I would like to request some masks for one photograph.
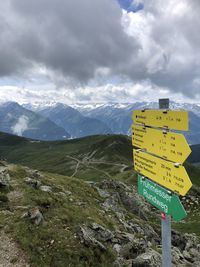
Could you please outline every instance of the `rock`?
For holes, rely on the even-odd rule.
[[[112,210],[114,212],[120,212],[121,210],[120,206],[119,205],[119,198],[117,194],[113,195],[105,200],[105,201],[102,206],[103,206],[103,208],[107,211]]]
[[[30,174],[32,178],[33,177],[35,179],[39,179],[43,178],[43,175],[37,170],[30,170]]]
[[[119,257],[127,260],[136,258],[138,255],[144,253],[147,248],[147,240],[144,238],[139,238],[134,234],[123,232],[118,232],[120,231],[113,233],[114,234],[114,238],[112,239],[112,243],[116,243],[113,245],[113,249],[117,252],[118,256]]]
[[[100,249],[105,251],[106,249],[106,247],[100,242],[93,237],[93,233],[88,227],[84,226],[80,227],[80,232],[79,234],[81,239],[84,244],[90,247],[90,246],[95,247],[101,248]]]
[[[172,231],[172,245],[179,248],[181,252],[182,251],[185,250],[186,245],[187,241],[186,237],[184,235],[180,235],[177,231],[173,230]]]
[[[179,262],[184,259],[184,257],[181,253],[179,249],[177,247],[173,247],[172,252],[172,262],[175,264],[181,263]]]
[[[195,248],[191,248],[189,251],[190,254],[193,259],[198,258],[200,258],[199,255],[199,251],[196,249]]]
[[[50,192],[48,193],[52,192],[52,188],[50,186],[42,185],[39,187],[40,190],[46,192]]]
[[[185,248],[186,251],[189,251],[193,248],[199,244],[198,239],[195,234],[185,234],[184,237],[186,241]],[[200,253],[200,250],[198,246],[197,248],[199,251]]]
[[[37,180],[33,179],[29,177],[26,177],[24,180],[27,184],[36,189],[39,189],[41,185],[41,182]]]
[[[150,215],[160,216],[159,212],[154,208],[150,207],[143,199],[139,197],[135,189],[129,187],[118,181],[109,180],[96,183],[92,186],[98,191],[100,196],[105,199],[102,205],[104,211],[107,217],[118,220],[115,230],[111,231],[98,224],[94,223],[82,226],[80,233],[82,242],[87,246],[100,248],[101,250],[112,249],[117,257],[113,266],[124,266],[157,267],[161,266],[161,255],[152,248],[156,248],[161,252],[161,231],[160,227],[153,227],[146,221]],[[172,244],[173,266],[188,267],[199,266],[200,258],[200,246],[198,246],[199,242],[194,235],[182,234],[176,231],[172,230]],[[137,216],[128,216],[129,212],[130,212]]]
[[[6,160],[1,158],[0,161],[0,166],[6,167],[7,166],[7,162],[5,161]]]
[[[183,254],[184,258],[189,261],[192,262],[193,262],[193,260],[191,256],[188,251],[185,251],[184,249]]]
[[[146,252],[140,255],[135,259],[133,260],[132,265],[132,266],[136,267],[160,267],[161,265],[162,260],[161,259],[161,255],[157,252],[151,249],[148,249]]]
[[[85,207],[88,205],[86,203],[81,201],[78,201],[74,203],[75,205]]]
[[[101,250],[105,250],[107,249],[107,245],[109,243],[110,245],[112,238],[113,240],[114,236],[113,233],[109,230],[96,223],[92,223],[92,224],[88,226],[84,225],[80,227],[80,230],[79,235],[83,243],[88,246],[97,247],[101,249]],[[106,244],[104,244],[105,242]]]
[[[72,192],[68,191],[63,190],[65,191],[61,192],[63,191],[57,192],[55,192],[54,195],[60,196],[66,198],[67,196],[71,196],[72,194]]]
[[[110,194],[106,191],[97,187],[94,187],[102,198],[106,198],[110,197]]]
[[[119,253],[122,258],[127,259],[132,259],[137,257],[140,253],[140,251],[136,244],[137,243],[132,243],[130,242],[126,244],[121,247],[120,253]]]
[[[67,190],[65,190],[64,193],[68,196],[72,195],[72,192]]]
[[[143,227],[144,234],[147,238],[147,240],[151,241],[152,244],[157,245],[160,243],[160,236],[155,231],[151,225],[145,224]]]
[[[114,263],[114,267],[120,267],[124,266],[129,267],[133,267],[132,260],[127,260],[120,257],[118,257]]]
[[[116,191],[122,190],[127,192],[131,192],[131,191],[130,187],[125,184],[122,182],[114,180],[105,180],[99,183],[98,184],[99,187],[103,189],[114,189]]]
[[[96,239],[100,241],[104,241],[105,242],[112,239],[114,236],[112,232],[110,230],[106,229],[100,225],[96,223],[92,223],[91,228],[92,229],[96,232],[94,234]]]
[[[6,169],[2,169],[4,170],[1,170],[0,175],[0,187],[9,187],[9,185],[10,177],[8,171]]]
[[[199,267],[199,260],[194,262],[193,262],[191,266],[192,267]]]
[[[121,245],[119,244],[114,244],[113,248],[119,255],[119,253],[121,249]]]
[[[124,253],[120,255],[122,255],[127,259],[132,259],[136,258],[139,254],[144,253],[147,247],[147,242],[145,238],[139,238],[135,237],[135,239],[128,242],[124,247],[123,245],[122,253]]]
[[[119,193],[120,197],[120,199],[122,203],[125,207],[126,209],[130,211],[134,214],[139,216],[141,219],[146,220],[147,220],[148,215],[149,211],[145,210],[147,211],[145,212],[144,208],[141,204],[141,203],[140,199],[139,199],[131,193],[123,192],[123,191]]]
[[[44,219],[42,214],[38,208],[36,207],[31,209],[30,209],[25,213],[22,215],[22,218],[27,218],[32,222],[37,225],[38,225],[44,222]]]
[[[132,187],[131,191],[130,187],[123,183],[118,181],[112,180],[106,180],[95,184],[97,185],[94,186],[100,188],[99,192],[103,194],[106,198],[107,196],[105,193],[107,188],[109,191],[110,197],[105,200],[104,204],[104,208],[108,210],[110,209],[115,212],[117,212],[121,210],[121,208],[119,208],[120,204],[124,204],[122,205],[129,211],[136,215],[145,220],[147,220],[150,205],[147,204],[149,203],[145,203],[142,199]],[[111,194],[110,191],[114,191]]]

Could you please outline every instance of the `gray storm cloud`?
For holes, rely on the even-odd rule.
[[[2,48],[0,54],[2,63],[4,62],[7,64],[1,64],[0,74],[3,75],[18,71],[22,68],[26,68],[35,62],[40,63],[54,70],[62,72],[62,74],[80,82],[86,82],[93,77],[98,69],[107,69],[114,73],[119,73],[124,71],[125,61],[129,62],[129,59],[139,47],[136,40],[125,33],[121,24],[121,16],[122,12],[117,1],[105,0],[43,0],[10,0],[10,5],[2,3],[7,14],[1,20],[3,36],[1,34],[1,40],[5,39],[5,44]]]
[[[127,15],[126,23],[122,24],[122,12],[116,0],[14,0],[0,1],[1,14],[0,19],[0,76],[21,75],[36,66],[44,66],[52,72],[79,84],[86,84],[92,79],[99,75],[105,79],[115,76],[125,77],[137,81],[149,80],[156,85],[168,88],[172,91],[180,92],[192,97],[199,94],[200,78],[200,39],[199,35],[200,19],[199,15],[200,9],[200,1],[183,0],[179,1],[174,0],[162,1],[144,0],[144,9],[137,13]],[[127,34],[126,29],[132,27],[132,33]]]
[[[13,134],[15,134],[21,136],[22,136],[23,132],[27,130],[28,129],[29,119],[27,116],[23,115],[18,119],[18,120],[16,124],[12,127]]]

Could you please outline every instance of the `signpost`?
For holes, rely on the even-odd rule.
[[[132,145],[139,148],[143,149],[149,152],[157,155],[168,160],[170,160],[174,162],[183,163],[187,158],[191,152],[191,150],[183,134],[180,134],[156,129],[137,125],[133,125],[132,128]]]
[[[161,110],[160,110],[137,110],[133,112],[133,116],[132,116],[134,124],[141,124],[147,126],[159,127],[163,128],[179,130],[186,131],[188,130],[188,112],[184,111]]]
[[[186,212],[179,199],[177,195],[174,194],[163,188],[150,180],[138,175],[138,190],[139,194],[145,198],[148,202],[162,211],[166,214],[171,215],[175,221],[179,221],[186,217]]]
[[[134,150],[133,149],[134,165],[135,170],[139,173],[138,178],[138,193],[142,196],[150,203],[162,211],[162,267],[171,267],[171,216],[176,222],[181,220],[187,215],[176,193],[184,196],[192,186],[191,182],[184,167],[181,165],[189,155],[192,152],[183,135],[169,131],[170,129],[186,131],[188,130],[188,112],[184,111],[175,111],[169,110],[169,99],[159,99],[159,110],[135,110],[132,117],[134,124],[132,128],[132,145],[140,149]]]
[[[135,171],[151,179],[161,185],[171,190],[179,193],[180,195],[185,196],[189,189],[191,188],[192,184],[189,178],[185,169],[182,165],[177,165],[174,163],[154,156],[145,152],[143,152],[139,150],[134,150],[133,156],[134,158],[134,167]]]

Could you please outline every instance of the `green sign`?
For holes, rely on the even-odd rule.
[[[158,185],[150,180],[139,175],[138,176],[138,191],[140,195],[144,197],[147,201],[160,210],[167,214],[172,216],[175,221],[179,221],[183,219],[187,214],[179,199],[177,195],[173,194],[170,194],[169,191]]]

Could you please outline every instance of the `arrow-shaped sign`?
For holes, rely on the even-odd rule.
[[[191,150],[184,136],[184,135],[172,132],[168,132],[152,128],[135,125],[133,125],[132,128],[132,142],[133,146],[140,148],[164,158],[175,162],[182,163],[184,162],[191,152]]]
[[[165,189],[153,182],[139,175],[138,176],[138,191],[140,195],[144,197],[147,201],[160,210],[167,214],[172,216],[175,221],[179,221],[183,219],[187,214],[179,199],[177,195],[173,194],[172,194]]]
[[[176,192],[183,196],[187,193],[190,188],[191,188],[192,184],[189,178],[185,169],[182,165],[178,165],[173,163],[154,156],[145,152],[143,152],[139,150],[132,150],[134,151],[133,155],[134,159],[134,169],[139,173],[151,179],[164,187]]]
[[[171,129],[187,131],[188,129],[188,112],[184,111],[164,110],[134,110],[132,118],[134,123],[137,124],[142,124],[146,126],[151,126],[156,127],[167,128]]]

